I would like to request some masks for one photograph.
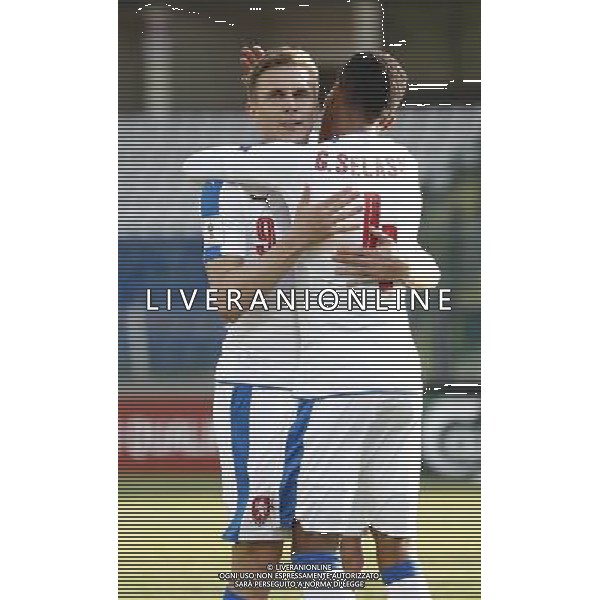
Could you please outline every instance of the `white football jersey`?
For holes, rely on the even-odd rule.
[[[206,181],[200,192],[200,213],[204,247],[204,260],[207,264],[216,259],[229,256],[243,257],[246,262],[257,260],[275,244],[290,226],[289,212],[281,196],[255,188],[251,192],[237,185],[219,180]],[[299,363],[299,332],[297,318],[292,311],[271,311],[267,313],[257,310],[243,314],[235,323],[228,325],[216,371],[217,381],[244,383],[263,386],[292,387],[295,380],[295,370]],[[291,288],[293,284],[293,274],[280,281],[281,288]]]
[[[202,181],[215,175],[248,185],[260,185],[283,194],[293,216],[306,184],[311,186],[311,203],[322,201],[341,189],[350,187],[359,194],[355,204],[365,207],[354,219],[357,230],[333,238],[303,254],[294,270],[295,286],[312,290],[314,296],[322,289],[335,289],[344,297],[349,286],[370,288],[366,310],[348,309],[343,302],[334,311],[325,310],[313,301],[308,310],[298,309],[300,356],[296,393],[305,397],[419,387],[421,383],[421,367],[405,308],[398,311],[394,305],[388,307],[388,311],[376,310],[375,297],[378,284],[350,281],[336,272],[340,265],[332,260],[337,248],[373,248],[376,241],[369,232],[369,226],[379,227],[397,240],[391,251],[410,260],[415,272],[409,274],[408,280],[429,287],[437,283],[439,272],[434,260],[419,246],[418,239],[422,204],[417,165],[407,149],[388,138],[369,131],[359,134],[344,136],[337,141],[315,146],[296,146],[289,144],[274,144],[252,147],[223,147],[211,149],[189,158],[184,168],[189,177]]]

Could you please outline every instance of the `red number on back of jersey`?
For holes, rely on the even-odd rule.
[[[259,241],[264,242],[264,244],[256,244],[256,252],[261,255],[274,246],[276,242],[275,226],[274,221],[271,217],[259,217],[256,222],[256,231]]]
[[[379,194],[365,194],[365,205],[363,231],[363,248],[368,249],[377,247],[377,239],[370,230],[372,228],[378,228],[379,226],[381,203]]]
[[[363,229],[363,248],[368,249],[373,249],[377,247],[378,238],[370,230],[379,228],[380,224],[381,200],[379,194],[365,194],[365,207]],[[397,229],[395,225],[390,224],[386,224],[381,227],[382,233],[386,235],[396,242],[397,239]],[[393,288],[393,282],[379,282],[379,287],[381,291]]]

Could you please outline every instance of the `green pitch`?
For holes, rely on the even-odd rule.
[[[141,600],[159,599],[220,600],[223,586],[216,575],[228,569],[229,546],[221,541],[219,535],[223,525],[223,511],[220,503],[218,480],[205,478],[153,478],[131,477],[121,481],[119,550],[120,560],[120,597],[124,599]],[[438,484],[430,482],[423,486],[420,514],[421,529],[420,554],[435,600],[462,600],[479,598],[480,528],[480,495],[478,486]],[[361,599],[383,599],[381,583],[368,583],[368,589],[359,593]],[[365,571],[376,571],[371,541],[365,537]],[[301,598],[297,592],[273,592],[270,596],[276,600]]]

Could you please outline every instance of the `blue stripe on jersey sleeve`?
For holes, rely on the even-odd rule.
[[[219,258],[221,255],[221,245],[212,245],[204,247],[204,252],[203,254],[204,258],[204,262],[208,262],[215,259]]]
[[[201,215],[204,217],[212,217],[218,215],[220,211],[220,196],[224,181],[220,180],[206,182],[202,189],[201,196]]]

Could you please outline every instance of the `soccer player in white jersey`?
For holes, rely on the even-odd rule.
[[[338,250],[333,256],[331,243],[302,252],[296,272],[313,286],[338,287],[349,284],[348,275],[373,278],[386,288],[391,281],[407,286],[428,287],[436,284],[439,275],[434,262],[417,244],[421,205],[416,164],[405,149],[384,138],[376,138],[376,126],[388,118],[395,88],[404,85],[392,81],[396,68],[388,56],[357,55],[346,65],[339,84],[330,98],[325,134],[336,137],[335,144],[325,144],[316,149],[262,148],[233,156],[229,148],[211,152],[211,160],[217,159],[227,175],[245,182],[259,181],[268,176],[272,185],[287,186],[291,199],[296,191],[289,192],[296,178],[311,179],[318,199],[349,179],[360,191],[364,209],[362,238],[356,249],[356,236],[339,236],[334,240]],[[428,598],[428,590],[415,562],[408,555],[407,540],[415,535],[420,465],[420,365],[406,315],[395,313],[393,318],[368,311],[357,316],[347,311],[327,314],[311,308],[299,320],[302,343],[300,353],[301,374],[310,378],[299,378],[293,394],[300,399],[318,399],[318,407],[333,397],[351,396],[363,409],[360,427],[369,421],[369,444],[362,446],[363,466],[352,525],[359,530],[370,524],[376,540],[381,571],[390,598]],[[330,523],[333,515],[316,507],[306,482],[317,482],[303,463],[299,484],[304,494],[296,508],[296,516],[308,530],[341,532]],[[201,180],[206,174],[207,155],[193,157],[186,165],[188,173]],[[381,231],[396,240],[385,260],[373,249],[381,239]],[[330,269],[333,258],[352,270],[341,278]],[[348,350],[336,366],[325,361],[344,350]],[[300,200],[295,217],[305,217],[306,202]],[[382,487],[383,469],[395,476]],[[391,454],[384,452],[384,442],[393,441]],[[315,334],[326,325],[331,329],[330,335]],[[307,235],[318,223],[314,219],[303,233]],[[389,360],[398,362],[397,372],[391,372]],[[319,444],[314,436],[305,446]],[[320,203],[312,203],[313,210],[318,214]],[[354,248],[338,247],[353,242]],[[368,83],[369,93],[360,87]],[[321,488],[321,504],[326,504]],[[207,171],[215,172],[214,162]],[[352,528],[345,522],[345,533]],[[391,336],[389,344],[381,342]]]
[[[420,416],[422,408],[421,390],[416,387],[412,390],[410,384],[403,389],[402,401],[382,402],[378,413],[373,422],[370,440],[363,452],[363,467],[356,500],[355,526],[368,525],[375,539],[377,550],[377,557],[382,577],[387,586],[388,598],[429,598],[429,592],[410,543],[416,536],[416,517],[420,479]],[[347,143],[358,145],[367,141],[363,134],[355,135],[366,122],[370,124],[368,136],[378,129],[386,128],[393,122],[399,99],[404,95],[405,77],[395,60],[383,53],[355,55],[346,65],[340,78],[328,98],[322,135],[324,139],[336,138]],[[405,265],[409,267],[403,278],[405,284],[421,287],[430,287],[438,283],[439,272],[434,262],[415,247],[416,228],[404,240],[403,252],[407,258]],[[379,269],[362,253],[351,248],[339,250],[336,257],[348,266],[347,274],[360,265],[372,275]],[[361,546],[358,536],[344,537],[342,543],[348,552]],[[395,279],[393,266],[390,273],[384,268],[379,270],[380,280]],[[382,91],[388,87],[388,100],[382,104]],[[371,142],[379,149],[385,146],[384,140]],[[391,227],[388,232],[395,236],[402,232]],[[387,76],[380,79],[381,66]],[[384,216],[384,205],[382,200],[381,211]]]
[[[294,434],[301,433],[311,409],[311,403],[296,400],[286,388],[293,379],[300,344],[295,313],[281,312],[265,315],[255,312],[233,311],[225,316],[230,322],[217,369],[214,414],[229,521],[224,537],[234,543],[232,551],[232,571],[266,570],[266,565],[280,560],[283,540],[292,526],[300,444],[294,442]],[[306,207],[304,221],[300,210],[292,227],[288,208],[281,195],[257,186],[241,187],[230,182],[207,181],[200,195],[206,266],[212,287],[248,289],[291,286],[290,270],[302,250],[341,230],[337,224],[346,216],[337,212],[355,198],[350,193],[338,194],[320,207],[321,228],[310,236],[300,235],[315,214]],[[299,50],[281,49],[260,56],[247,74],[248,112],[259,127],[264,142],[305,143],[318,113],[318,72],[309,55]],[[262,599],[267,597],[268,591],[236,591],[229,585],[224,598]]]
[[[300,322],[301,338],[300,365],[319,375],[310,382],[299,380],[293,393],[304,402],[319,399],[317,406],[321,424],[327,424],[321,408],[337,396],[339,412],[343,392],[354,397],[354,408],[366,397],[360,426],[355,423],[353,441],[357,444],[365,422],[370,422],[370,443],[361,446],[364,460],[360,490],[353,519],[355,529],[371,523],[377,544],[380,566],[391,597],[427,598],[426,588],[413,562],[406,558],[406,539],[414,535],[420,464],[418,443],[420,406],[418,358],[406,319],[394,328],[394,320],[369,313],[360,315],[359,321],[347,311],[335,317],[334,326],[345,331],[339,340],[316,341],[314,330],[327,324],[321,311],[311,309]],[[319,175],[336,175],[331,179],[354,179],[353,185],[364,191],[363,249],[338,250],[337,258],[353,269],[352,274],[362,276],[366,273],[383,282],[397,281],[407,285],[428,286],[437,282],[437,267],[416,243],[420,212],[420,196],[415,163],[403,148],[394,148],[389,140],[375,140],[376,148],[364,148],[365,142],[373,144],[373,131],[364,132],[366,124],[373,126],[374,114],[381,121],[385,112],[381,109],[393,107],[393,62],[370,55],[359,55],[347,64],[340,84],[329,100],[329,123],[332,135],[352,134],[356,129],[362,134],[339,137],[336,148],[325,144],[309,161],[317,172],[313,181],[327,192],[328,185]],[[305,495],[298,500],[297,515],[307,530],[349,532],[349,523],[339,519],[342,529],[331,526],[331,512],[323,511],[319,503],[331,511],[334,506],[327,506],[326,488],[310,495],[306,490],[315,490],[313,475],[320,471],[303,464],[299,485]],[[324,245],[302,253],[298,270],[302,279],[312,269],[312,278],[334,286],[337,280],[327,265],[330,247]],[[372,228],[381,223],[383,231],[398,240],[386,262],[372,248],[380,239]],[[332,349],[338,351],[360,347],[362,360],[353,351],[342,357],[343,366],[319,368]],[[389,472],[394,463],[403,466],[397,473],[400,487],[376,485],[383,467]],[[391,439],[405,452],[401,462],[388,455],[382,460],[382,443]],[[391,329],[401,344],[389,344],[387,351],[373,353],[373,348]],[[394,353],[402,355],[401,375],[391,376],[389,372],[390,346]],[[306,442],[308,457],[321,442],[309,427]],[[297,218],[305,216],[306,202],[300,202],[296,214],[298,224],[311,225]],[[356,89],[367,80],[375,91],[364,94]],[[305,170],[308,153],[304,152],[294,158]],[[250,181],[259,180],[254,170],[252,178],[235,172],[232,177]],[[358,368],[359,381],[340,381]],[[381,107],[381,92],[377,92],[378,69],[381,89],[388,89]],[[274,156],[261,150],[262,166]],[[284,170],[271,162],[268,173]],[[198,161],[187,165],[198,176]],[[313,204],[313,211],[318,214],[321,206]],[[394,225],[393,218],[398,217],[400,226]],[[352,420],[352,415],[344,414],[345,420]],[[286,164],[290,155],[286,149]]]

